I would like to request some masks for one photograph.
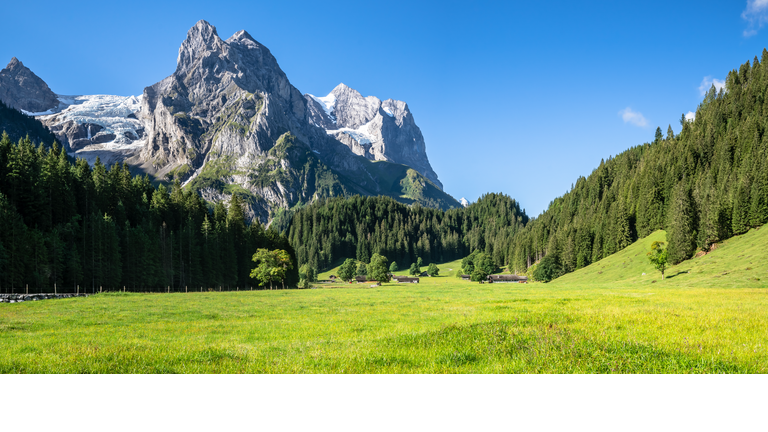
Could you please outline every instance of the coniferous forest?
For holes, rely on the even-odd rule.
[[[502,194],[487,194],[477,202],[466,208],[445,211],[416,205],[408,206],[387,197],[368,197],[334,198],[318,201],[299,210],[292,216],[288,236],[296,252],[300,264],[308,263],[312,267],[323,269],[330,267],[339,259],[353,258],[368,263],[372,254],[377,253],[398,264],[399,268],[406,268],[421,257],[424,265],[435,262],[443,262],[461,258],[476,250],[488,252],[499,263],[505,263],[511,241],[528,222],[528,217],[516,201]]]
[[[681,117],[682,132],[675,135],[670,125],[665,135],[659,127],[653,140],[605,160],[586,178],[580,177],[570,191],[552,202],[546,211],[530,221],[514,201],[502,195],[487,195],[465,209],[442,211],[420,208],[407,208],[380,198],[334,199],[316,203],[298,211],[291,222],[289,237],[300,263],[312,263],[323,269],[341,257],[356,257],[364,262],[372,253],[379,253],[403,266],[422,256],[425,263],[455,259],[476,250],[490,254],[498,266],[507,265],[515,272],[523,272],[547,255],[556,276],[588,265],[614,253],[658,229],[667,229],[670,261],[676,263],[691,257],[697,249],[708,250],[716,243],[768,222],[768,60],[768,51],[764,50],[761,59],[756,58],[728,74],[725,91],[711,88],[698,108],[693,122]]]
[[[285,284],[295,286],[301,264],[324,270],[349,257],[367,263],[375,252],[405,268],[421,257],[424,264],[454,260],[479,250],[491,256],[497,266],[508,265],[511,271],[524,272],[545,257],[554,277],[584,267],[614,253],[658,229],[667,229],[669,258],[673,264],[689,258],[698,250],[709,250],[713,244],[768,222],[768,65],[768,50],[761,56],[728,73],[725,90],[709,89],[692,122],[681,117],[682,132],[656,130],[654,140],[602,161],[588,177],[580,177],[569,192],[554,200],[538,218],[529,218],[516,201],[502,194],[488,194],[466,208],[445,211],[403,204],[386,197],[355,197],[322,199],[293,211],[284,233],[246,222],[238,196],[233,196],[228,207],[219,202],[211,211],[200,196],[178,185],[154,187],[147,177],[132,177],[126,165],[108,168],[98,162],[91,168],[83,159],[73,163],[58,146],[35,146],[29,138],[14,141],[4,134],[0,149],[0,291],[49,290],[54,283],[63,290],[106,288],[136,290],[181,290],[188,287],[243,289],[254,284],[249,275],[252,254],[259,248],[285,249],[295,262]]]
[[[286,285],[295,286],[299,279],[294,253],[285,236],[272,229],[265,230],[259,222],[247,224],[240,200],[235,194],[227,207],[219,201],[210,212],[205,201],[196,193],[185,190],[177,183],[170,187],[152,185],[148,177],[132,176],[126,165],[114,165],[109,169],[97,161],[92,168],[82,158],[73,163],[56,143],[51,146],[35,145],[27,138],[14,142],[4,133],[0,142],[0,292],[52,292],[55,283],[58,292],[94,292],[101,290],[158,291],[178,291],[207,289],[224,290],[259,288],[249,275],[254,265],[251,258],[258,248],[286,250],[295,264],[286,277]]]

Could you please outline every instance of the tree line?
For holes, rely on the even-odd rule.
[[[693,122],[681,116],[682,131],[676,135],[669,126],[665,137],[658,127],[653,142],[632,148],[600,164],[589,177],[578,179],[571,191],[553,201],[545,212],[525,227],[513,241],[507,261],[515,270],[522,271],[546,255],[553,277],[578,269],[620,250],[635,241],[659,229],[667,230],[669,262],[675,264],[689,258],[698,250],[708,251],[716,243],[768,222],[768,71],[768,51],[764,50],[760,61],[757,57],[728,74],[724,91],[711,87],[698,107]]]
[[[337,198],[322,200],[298,210],[289,224],[289,240],[296,250],[299,263],[309,263],[320,268],[332,267],[340,258],[351,257],[366,262],[371,254],[378,253],[405,267],[421,255],[428,262],[442,262],[464,257],[475,251],[484,252],[496,266],[508,265],[513,272],[524,273],[540,262],[540,278],[547,280],[588,265],[616,252],[658,229],[667,229],[669,261],[674,264],[691,257],[697,250],[708,250],[716,243],[768,223],[768,51],[763,50],[762,56],[728,73],[725,90],[710,89],[698,107],[693,122],[681,116],[682,131],[677,134],[668,126],[666,136],[658,127],[653,140],[602,161],[588,177],[580,177],[567,193],[555,199],[539,217],[529,219],[514,200],[501,194],[488,194],[467,208],[443,211],[414,206],[409,207],[388,199],[376,197]]]
[[[293,264],[283,280],[287,286],[297,286],[298,274],[295,255],[286,237],[273,229],[265,229],[258,221],[248,224],[240,198],[233,194],[227,206],[222,202],[207,204],[197,193],[181,187],[178,181],[170,186],[152,184],[147,176],[132,176],[127,165],[114,164],[110,169],[97,160],[92,168],[83,158],[73,162],[58,144],[35,146],[28,137],[14,142],[4,132],[0,141],[0,292],[51,292],[54,286],[61,292],[92,292],[103,290],[156,291],[177,291],[207,289],[240,290],[260,287],[250,274],[255,265],[251,258],[258,249],[285,250]]]
[[[332,268],[345,258],[353,257],[362,262],[368,263],[372,254],[379,254],[399,268],[407,268],[421,258],[424,264],[449,261],[462,258],[475,250],[484,251],[501,265],[505,262],[512,240],[528,221],[528,217],[516,201],[503,194],[490,193],[485,195],[468,207],[446,211],[414,205],[410,206],[400,203],[389,197],[354,196],[349,198],[332,198],[319,200],[295,211],[289,223],[288,239],[296,251],[298,262],[319,269]]]

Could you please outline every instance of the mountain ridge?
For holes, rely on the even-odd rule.
[[[366,157],[356,154],[348,145],[312,122],[312,101],[293,86],[271,52],[243,29],[223,41],[215,27],[201,19],[191,28],[180,45],[175,72],[145,89],[142,95],[126,101],[112,101],[112,105],[133,107],[110,117],[112,123],[105,125],[102,106],[86,109],[96,97],[64,97],[56,94],[58,106],[39,118],[57,134],[73,156],[84,157],[92,164],[97,156],[109,163],[126,161],[134,172],[150,174],[160,182],[178,181],[189,187],[198,187],[201,194],[214,201],[223,200],[235,190],[250,206],[248,215],[267,222],[278,208],[290,208],[322,197],[353,194],[390,196],[405,202],[417,202],[446,209],[461,206],[454,198],[442,191],[442,185],[429,165],[421,134],[403,102],[398,115],[420,139],[422,160],[412,162],[403,157]],[[290,152],[271,151],[281,143],[289,142]],[[211,179],[213,171],[223,176],[219,180]],[[355,117],[352,109],[346,109],[347,117]]]

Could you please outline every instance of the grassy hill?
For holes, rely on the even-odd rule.
[[[659,284],[659,286],[680,287],[734,288],[738,287],[768,288],[768,225],[753,229],[745,234],[733,237],[721,243],[711,252],[705,255],[688,260],[667,269],[663,282],[660,273],[649,262],[646,255],[653,241],[666,241],[666,231],[659,230],[627,247],[621,251],[584,268],[558,278],[551,283],[562,285],[606,284],[639,285]]]

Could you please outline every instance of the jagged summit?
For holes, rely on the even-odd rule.
[[[193,67],[196,59],[207,52],[213,52],[226,50],[226,45],[219,37],[214,26],[203,20],[200,20],[188,31],[187,36],[180,46],[177,61],[177,73],[181,73]]]
[[[438,188],[442,189],[442,185],[428,160],[424,139],[405,102],[391,99],[381,100],[373,95],[365,97],[358,91],[340,82],[327,96],[319,97],[309,94],[305,95],[309,111],[310,121],[315,125],[323,128],[330,135],[350,148],[354,153],[376,161],[389,161],[410,166],[434,183]]]
[[[31,113],[43,112],[56,108],[59,104],[57,97],[44,81],[36,75],[19,60],[14,56],[5,69],[0,71],[0,99],[8,106]]]

